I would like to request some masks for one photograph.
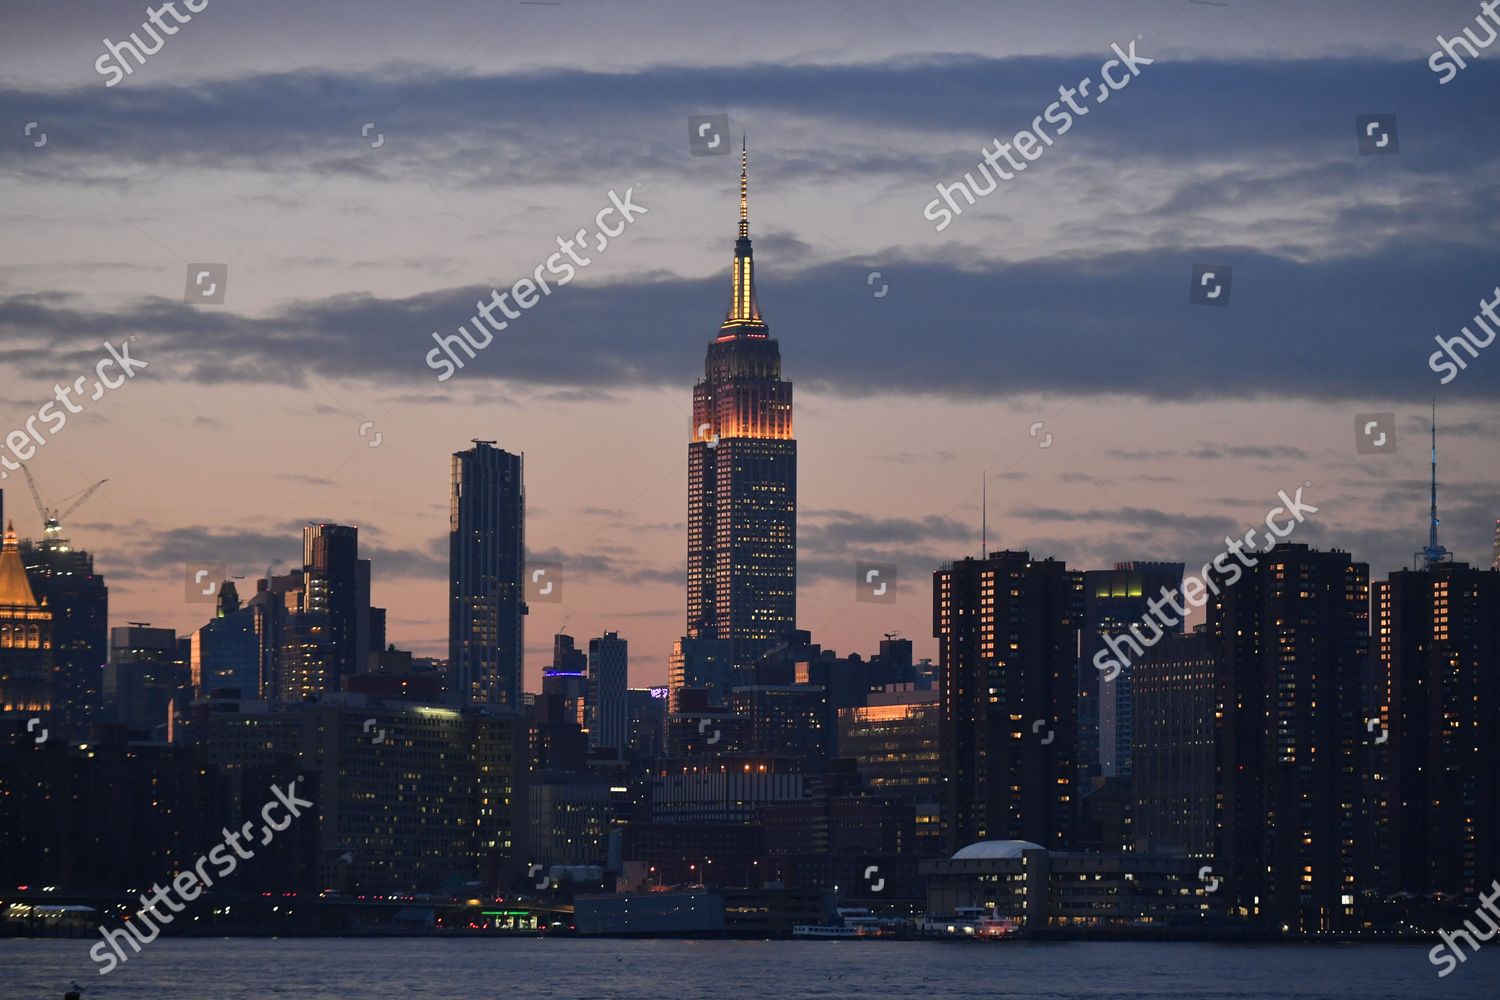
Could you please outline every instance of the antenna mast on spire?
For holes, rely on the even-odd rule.
[[[1436,564],[1451,561],[1451,553],[1440,545],[1438,539],[1438,526],[1440,522],[1437,510],[1437,463],[1435,397],[1432,404],[1431,441],[1431,480],[1429,541],[1427,546],[1418,556],[1421,560],[1423,569],[1432,569]]]

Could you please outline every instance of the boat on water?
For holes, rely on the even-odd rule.
[[[994,911],[984,906],[959,907],[951,916],[925,916],[918,923],[919,932],[924,936],[964,939],[997,939],[1015,936],[1020,926],[1011,918],[998,916]]]
[[[793,926],[793,937],[808,939],[848,939],[885,936],[891,933],[890,922],[877,917],[870,909],[862,907],[836,908],[834,922],[827,924],[801,924]]]

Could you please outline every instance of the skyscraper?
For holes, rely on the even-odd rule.
[[[23,718],[48,711],[52,706],[52,613],[35,594],[22,564],[12,524],[4,532],[3,548],[0,552],[0,716]]]
[[[1177,589],[1183,581],[1183,563],[1129,562],[1117,564],[1114,570],[1089,571],[1084,574],[1085,615],[1080,648],[1079,685],[1080,778],[1128,778],[1132,775],[1133,703],[1133,664],[1128,664],[1111,679],[1095,666],[1094,657],[1104,646],[1104,636],[1124,633],[1131,625],[1139,625],[1149,614],[1148,602],[1156,598],[1158,605],[1164,588]],[[1184,627],[1180,620],[1169,632],[1180,635]]]
[[[450,502],[450,587],[449,664],[453,689],[461,701],[520,709],[525,604],[522,577],[525,562],[523,457],[493,447],[493,442],[474,440],[474,448],[453,454]]]
[[[1475,899],[1500,871],[1500,596],[1500,573],[1475,569],[1462,562],[1447,561],[1419,570],[1401,570],[1374,584],[1374,656],[1387,736],[1378,773],[1383,777],[1377,792],[1383,889],[1424,895],[1439,892]]]
[[[1083,575],[1055,559],[1033,560],[1028,552],[1003,551],[954,563],[934,573],[934,634],[939,640],[941,671],[941,741],[945,828],[950,851],[986,839],[1025,839],[1055,849],[1067,847],[1072,830],[1077,740],[1077,642],[1083,611]]]
[[[179,656],[177,632],[170,628],[155,628],[143,623],[132,623],[126,626],[111,628],[109,660],[104,677],[105,716],[107,721],[152,734],[166,731],[169,710],[178,689],[190,685],[191,678],[189,665]]]
[[[1137,849],[1177,847],[1198,858],[1211,858],[1214,850],[1216,777],[1215,772],[1216,665],[1214,641],[1204,625],[1193,633],[1168,635],[1126,668],[1132,676],[1134,714],[1131,813],[1133,838]]]
[[[1216,755],[1220,790],[1219,839],[1213,870],[1223,877],[1228,903],[1274,931],[1284,927],[1295,933],[1327,932],[1352,923],[1358,872],[1357,843],[1365,740],[1364,675],[1369,636],[1369,568],[1340,551],[1320,552],[1301,544],[1279,544],[1210,601],[1208,618],[1218,672],[1217,697],[1220,713]]]
[[[782,378],[779,348],[762,319],[756,294],[748,216],[748,154],[742,149],[739,228],[732,265],[732,288],[727,317],[707,352],[704,377],[694,388],[693,435],[689,450],[687,635],[692,638],[729,640],[735,667],[745,669],[796,625],[796,444],[793,437],[792,384]]]
[[[602,637],[590,640],[587,654],[590,745],[595,748],[623,751],[629,735],[628,674],[628,642],[620,638],[617,632],[606,632]]]
[[[68,539],[61,537],[55,519],[47,522],[41,542],[22,541],[17,548],[35,595],[51,612],[53,673],[52,702],[56,724],[79,736],[101,714],[103,670],[108,658],[108,591],[103,577],[95,572],[91,553],[71,546]]]
[[[368,670],[368,649],[369,563],[358,558],[358,529],[352,526],[325,523],[305,526],[303,530],[303,612],[326,615],[328,641],[332,652],[332,661],[325,670],[326,690],[341,691],[344,678]]]

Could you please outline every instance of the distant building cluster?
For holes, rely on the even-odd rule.
[[[72,548],[51,516],[38,543],[6,530],[0,561],[0,832],[0,919],[66,900],[124,918],[133,889],[171,878],[258,805],[271,783],[295,780],[316,809],[204,898],[204,920],[225,929],[468,926],[520,931],[790,933],[794,924],[823,926],[835,902],[869,911],[823,930],[832,935],[922,914],[932,929],[1240,929],[1291,935],[1428,930],[1469,909],[1500,872],[1500,521],[1491,569],[1456,562],[1436,542],[1436,515],[1420,565],[1377,580],[1347,552],[1280,543],[1211,592],[1203,625],[1165,629],[1115,676],[1095,669],[1096,654],[1146,619],[1151,603],[1183,580],[1182,563],[1136,562],[1088,571],[1024,551],[989,551],[941,565],[931,575],[931,623],[938,661],[915,660],[911,640],[889,632],[870,656],[825,649],[797,624],[796,465],[791,386],[759,308],[749,232],[747,158],[744,151],[730,304],[696,387],[688,459],[686,617],[662,688],[631,687],[627,636],[555,634],[537,693],[522,689],[527,602],[550,599],[552,582],[526,560],[524,459],[483,440],[451,456],[448,657],[420,658],[391,644],[354,525],[306,525],[300,567],[252,581],[212,580],[212,617],[188,635],[139,621],[108,626],[108,591],[89,553]]]

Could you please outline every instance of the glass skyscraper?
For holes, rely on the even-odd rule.
[[[453,454],[450,505],[450,590],[449,653],[452,688],[462,701],[473,704],[493,704],[519,710],[521,695],[524,599],[522,577],[524,562],[524,512],[523,457],[493,447],[493,442],[475,441],[473,448]]]

